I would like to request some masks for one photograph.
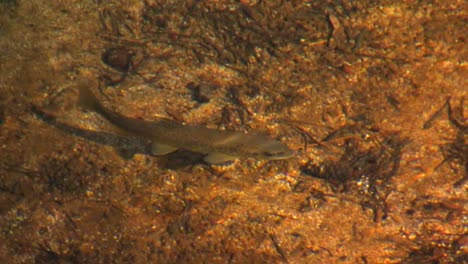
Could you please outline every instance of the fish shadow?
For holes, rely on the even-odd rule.
[[[58,129],[70,134],[99,144],[113,147],[122,158],[126,160],[132,159],[135,154],[142,154],[158,158],[158,165],[164,169],[171,169],[173,170],[190,167],[196,164],[204,163],[203,160],[204,154],[185,150],[178,150],[168,154],[159,156],[152,154],[151,149],[151,142],[150,140],[135,136],[127,136],[119,135],[114,133],[99,131],[88,130],[75,127],[59,121],[56,116],[33,105],[31,110],[42,121]]]

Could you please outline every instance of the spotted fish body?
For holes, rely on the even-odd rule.
[[[247,157],[270,160],[286,159],[293,156],[293,151],[281,142],[266,136],[246,134],[238,131],[222,130],[212,129],[201,126],[197,126],[185,125],[172,120],[162,119],[155,121],[148,121],[128,117],[111,110],[103,105],[87,87],[82,87],[80,91],[80,102],[102,115],[114,125],[120,129],[130,134],[150,139],[153,143],[153,153],[157,155],[162,155],[173,151],[179,148],[206,154],[205,161],[212,164],[216,164],[231,161],[239,157]]]

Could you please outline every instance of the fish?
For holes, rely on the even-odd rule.
[[[294,152],[283,143],[266,135],[258,134],[249,134],[233,130],[221,130],[209,128],[203,126],[189,125],[178,122],[170,119],[162,118],[155,120],[145,120],[129,117],[112,110],[104,105],[92,91],[88,85],[81,85],[79,88],[79,97],[78,104],[84,108],[98,113],[125,134],[144,138],[151,141],[151,153],[154,155],[164,155],[180,149],[206,154],[203,159],[206,163],[215,165],[229,163],[240,157],[253,158],[260,160],[278,160],[293,158]]]

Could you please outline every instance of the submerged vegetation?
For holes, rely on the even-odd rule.
[[[408,263],[423,262],[446,263],[466,261],[466,202],[467,167],[465,65],[466,5],[464,1],[441,2],[343,1],[338,2],[282,1],[77,1],[1,1],[0,38],[0,125],[0,241],[0,258],[11,262],[152,263],[283,263]],[[210,166],[202,163],[203,154],[180,151],[162,156],[152,156],[149,141],[116,133],[115,127],[99,115],[75,108],[79,87],[83,82],[100,91],[106,108],[136,120],[168,119],[175,123],[218,130],[266,133],[296,151],[292,159],[263,161],[246,157],[228,166]]]

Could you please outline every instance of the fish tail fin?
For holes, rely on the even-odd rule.
[[[86,82],[84,82],[79,85],[79,95],[77,105],[82,108],[85,109],[95,111],[99,109],[99,102],[97,98],[91,90],[89,86],[90,86],[90,83]]]
[[[101,115],[108,121],[112,128],[113,132],[114,132],[120,135],[127,136],[132,134],[125,129],[122,128],[118,125],[114,124],[114,121],[120,119],[124,119],[126,118],[107,109],[99,100],[97,96],[92,91],[90,87],[92,87],[92,82],[84,81],[78,85],[79,91],[77,106],[85,110],[89,110],[97,113]]]

